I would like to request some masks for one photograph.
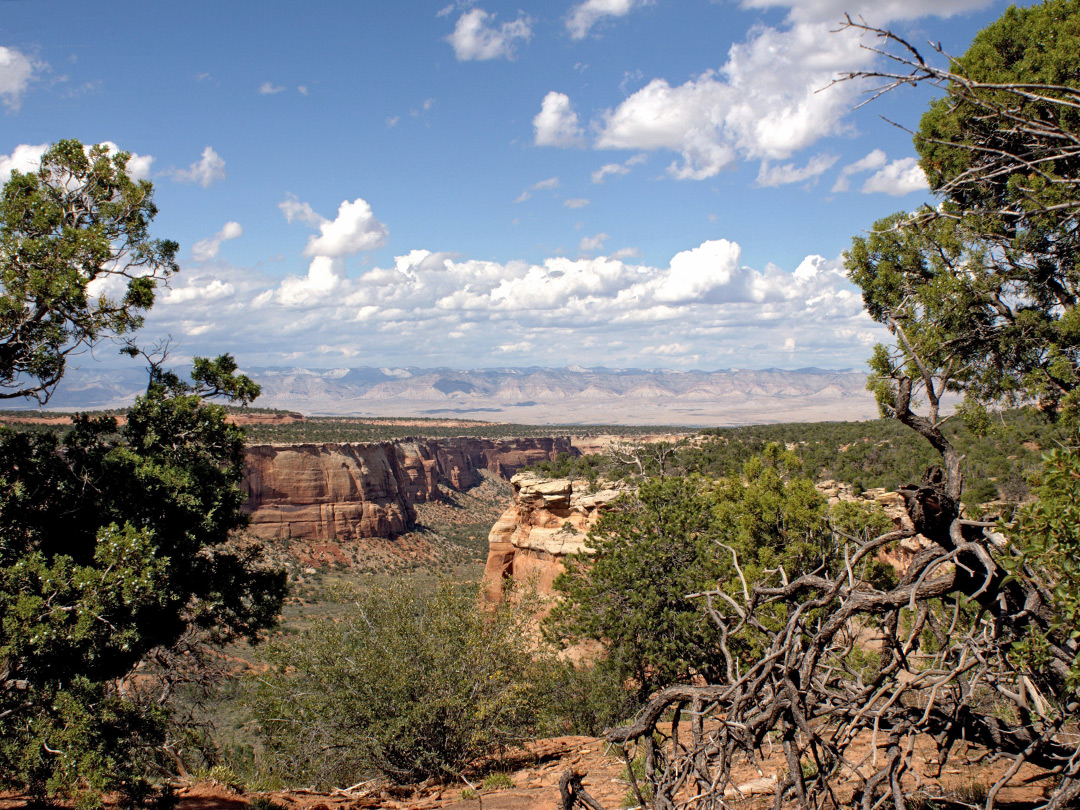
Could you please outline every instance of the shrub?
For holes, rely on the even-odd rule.
[[[487,775],[484,779],[482,785],[483,789],[487,790],[508,789],[514,788],[515,786],[511,778],[508,774],[501,772],[496,772]]]
[[[628,687],[626,676],[627,666],[608,655],[591,664],[562,661],[552,667],[551,683],[551,696],[546,708],[544,733],[595,736],[631,717],[639,706],[634,689]]]
[[[538,709],[543,703],[545,656],[534,654],[528,624],[533,604],[523,599],[486,613],[478,609],[478,589],[444,582],[426,590],[400,584],[353,594],[353,604],[339,620],[322,620],[296,638],[273,643],[265,655],[273,668],[258,679],[254,708],[264,744],[264,767],[288,779],[323,786],[350,784],[377,772],[399,783],[457,776],[471,761],[526,738],[534,730]]]
[[[646,479],[635,493],[624,495],[599,517],[588,538],[594,554],[569,555],[553,586],[564,595],[545,621],[545,630],[553,640],[566,645],[589,639],[602,643],[614,662],[621,663],[623,681],[633,680],[641,702],[654,691],[668,685],[702,678],[715,683],[727,666],[719,648],[716,628],[695,594],[718,586],[736,595],[742,591],[732,552],[737,552],[742,571],[750,582],[767,570],[819,566],[833,544],[826,520],[827,506],[809,479],[798,474],[799,459],[770,443],[762,456],[747,460],[742,476],[713,480],[697,476]],[[743,664],[755,661],[763,652],[735,640],[732,649]]]

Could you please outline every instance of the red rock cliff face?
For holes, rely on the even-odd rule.
[[[589,493],[586,482],[544,478],[530,473],[521,473],[510,479],[515,491],[511,504],[489,533],[489,551],[484,574],[484,597],[490,603],[500,603],[504,597],[504,580],[511,576],[536,588],[537,593],[544,596],[552,595],[552,582],[563,569],[563,559],[570,553],[591,552],[586,543],[587,535],[602,511],[626,490],[609,488]]]
[[[467,438],[440,440],[411,440],[381,443],[254,445],[246,450],[244,488],[248,496],[243,510],[251,516],[250,532],[261,539],[350,540],[365,538],[391,538],[409,530],[415,517],[412,505],[438,496],[440,484],[460,491],[479,481],[478,470],[485,469],[508,478],[525,465],[556,457],[560,452],[575,453],[567,438],[546,438],[497,441]]]

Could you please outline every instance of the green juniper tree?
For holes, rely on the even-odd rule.
[[[645,479],[637,491],[624,497],[600,517],[588,538],[591,552],[567,557],[565,572],[556,579],[555,588],[562,596],[546,621],[547,634],[564,644],[589,639],[601,642],[609,659],[634,686],[639,702],[666,685],[696,681],[719,682],[729,672],[744,670],[761,651],[743,637],[731,639],[728,651],[721,648],[716,627],[706,610],[701,593],[719,588],[732,595],[741,593],[740,570],[747,581],[756,581],[765,571],[785,566],[793,571],[833,564],[829,509],[808,478],[802,475],[797,457],[772,443],[744,464],[741,474],[715,480],[697,475]],[[868,526],[882,528],[881,517],[854,508],[838,511],[833,520],[855,533]]]
[[[190,382],[152,364],[148,388],[129,411],[122,427],[112,417],[78,417],[65,437],[0,429],[0,783],[38,796],[119,789],[129,802],[147,797],[168,720],[167,688],[149,702],[138,698],[149,656],[197,636],[202,643],[221,644],[240,637],[253,639],[274,620],[285,590],[283,575],[262,565],[259,549],[231,539],[246,522],[240,512],[243,434],[209,398],[220,395],[245,404],[259,394],[256,386],[236,371],[236,363],[226,354],[214,360],[197,359]],[[37,171],[13,174],[0,199],[0,380],[5,396],[47,398],[61,378],[72,351],[137,330],[153,298],[155,284],[175,272],[176,243],[151,239],[147,230],[156,211],[149,182],[134,183],[126,173],[127,154],[65,140],[46,152]]]
[[[856,238],[845,258],[852,280],[861,287],[869,315],[888,327],[896,342],[876,347],[870,378],[884,412],[918,431],[942,455],[944,475],[916,499],[937,498],[938,522],[951,535],[944,542],[959,543],[964,535],[958,510],[962,480],[957,452],[940,428],[947,418],[939,404],[948,392],[964,396],[962,415],[974,426],[986,425],[986,406],[1032,400],[1064,429],[1064,447],[1048,459],[1047,478],[1066,493],[1070,473],[1080,467],[1080,239],[1080,72],[1074,56],[1080,44],[1080,1],[1049,0],[1026,9],[1013,8],[977,35],[968,51],[945,70],[930,68],[909,48],[910,80],[929,80],[947,91],[925,113],[913,140],[932,190],[942,199],[939,207],[882,219],[868,236]],[[1036,564],[1050,581],[1074,582],[1078,544],[1069,538],[1067,500],[1044,484],[1040,504],[1022,513],[1012,536],[1028,553],[1028,566],[1014,569],[1021,578]],[[1071,683],[1080,671],[1074,640],[1054,633],[1057,678],[1072,664]],[[1070,614],[1076,610],[1075,587],[1054,587],[1056,604]]]
[[[67,357],[107,337],[129,334],[141,326],[144,312],[153,304],[155,286],[176,272],[176,242],[150,238],[149,226],[157,212],[149,180],[133,181],[125,169],[130,156],[102,145],[86,148],[75,139],[57,142],[44,154],[36,171],[12,173],[0,200],[0,398],[36,397],[45,401],[65,371]]]
[[[1080,230],[1080,74],[1074,57],[1080,44],[1080,4],[1075,0],[1049,0],[1026,9],[1013,8],[977,35],[968,51],[945,70],[929,67],[913,49],[907,57],[913,71],[897,81],[929,81],[944,87],[945,95],[931,104],[914,138],[921,165],[941,205],[908,214],[898,214],[876,223],[868,237],[855,239],[846,261],[852,279],[861,287],[868,312],[896,335],[896,347],[879,350],[873,363],[883,404],[890,408],[890,381],[906,376],[921,384],[926,370],[939,379],[936,392],[961,391],[972,404],[1037,398],[1047,412],[1071,415],[1077,408],[1080,360],[1080,314],[1075,307],[1080,290]]]

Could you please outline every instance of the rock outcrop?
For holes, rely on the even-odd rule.
[[[251,516],[250,532],[262,539],[338,540],[347,541],[365,538],[391,538],[408,531],[416,517],[412,505],[439,497],[441,486],[463,491],[478,482],[481,469],[508,479],[524,466],[543,460],[554,460],[559,453],[576,453],[566,438],[543,438],[494,441],[464,437],[441,440],[420,439],[378,443],[253,445],[245,453],[245,478],[242,485],[248,496],[243,510]]]
[[[514,490],[511,504],[489,532],[489,552],[484,574],[486,599],[493,603],[501,602],[504,595],[504,580],[510,576],[534,586],[541,595],[551,594],[554,578],[563,570],[562,560],[569,554],[587,550],[586,537],[602,511],[625,490],[616,488],[605,488],[590,493],[587,482],[545,478],[529,473],[521,473],[510,478]]]
[[[869,503],[878,506],[893,523],[895,529],[913,531],[914,527],[900,493],[880,487],[866,490],[858,496],[854,494],[853,487],[849,484],[828,480],[816,483],[816,488],[831,503],[842,501]],[[901,539],[898,543],[882,549],[878,555],[879,559],[893,566],[901,576],[905,573],[916,555],[930,545],[932,541],[920,533]]]

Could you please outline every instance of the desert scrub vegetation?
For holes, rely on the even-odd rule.
[[[625,669],[606,659],[577,665],[557,658],[553,648],[538,637],[532,620],[540,601],[526,587],[510,584],[511,600],[493,609],[482,609],[477,585],[430,579],[398,581],[338,589],[336,612],[307,623],[300,632],[271,641],[260,653],[268,669],[250,678],[245,699],[254,718],[258,743],[254,760],[242,768],[249,782],[334,788],[379,776],[404,785],[433,777],[453,782],[465,772],[479,777],[485,789],[508,786],[498,768],[499,754],[531,738],[564,734],[596,734],[630,717],[639,705],[623,674]],[[476,765],[483,758],[493,770]]]
[[[844,562],[836,557],[833,527],[855,536],[884,529],[888,522],[883,515],[850,503],[830,507],[802,472],[798,457],[771,443],[761,455],[748,460],[738,475],[715,479],[694,475],[646,479],[635,492],[627,493],[602,514],[589,535],[590,553],[570,555],[553,586],[562,596],[543,624],[549,639],[564,646],[589,641],[601,645],[608,655],[603,666],[614,668],[624,683],[634,684],[638,701],[644,702],[653,692],[675,683],[713,682],[733,666],[747,668],[763,651],[739,631],[732,640],[733,660],[725,649],[701,593],[719,587],[731,595],[739,595],[739,574],[752,578],[783,566],[835,569]],[[868,561],[866,574],[877,579],[888,575],[882,564]],[[600,679],[602,669],[589,676]]]
[[[263,743],[263,768],[289,781],[327,787],[351,784],[377,773],[402,784],[432,777],[454,778],[472,761],[524,740],[538,728],[545,687],[545,658],[531,647],[528,626],[531,603],[525,599],[486,613],[478,609],[478,588],[444,581],[422,590],[402,583],[349,594],[347,609],[335,620],[318,621],[296,638],[271,643],[264,656],[271,669],[259,676],[253,704]]]

